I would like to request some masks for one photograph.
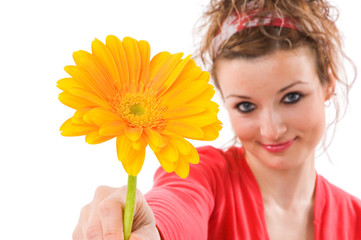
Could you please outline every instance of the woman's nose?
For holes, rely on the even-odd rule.
[[[287,130],[287,125],[283,118],[281,114],[273,110],[267,110],[262,113],[262,116],[260,120],[260,132],[261,136],[271,141],[275,141],[280,139],[282,136]]]

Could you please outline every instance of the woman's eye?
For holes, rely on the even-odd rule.
[[[255,109],[255,105],[253,103],[247,102],[242,102],[238,104],[237,103],[236,107],[239,111],[243,113],[247,113],[253,111]]]
[[[289,93],[283,98],[282,102],[287,103],[285,104],[290,104],[298,102],[303,96],[302,94],[295,92],[291,93]]]

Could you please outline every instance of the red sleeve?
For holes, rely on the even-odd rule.
[[[318,175],[316,186],[315,211],[315,220],[314,222],[316,231],[315,232],[316,239],[339,240],[356,240],[361,239],[361,200],[360,200],[341,189],[330,183],[321,176]]]
[[[218,167],[211,163],[216,162],[218,154],[222,157],[219,151],[212,148],[208,147],[203,149],[207,155],[200,153],[200,163],[196,165],[191,165],[189,176],[184,180],[174,174],[166,173],[163,169],[159,168],[156,173],[154,179],[154,185],[151,191],[145,195],[148,203],[152,209],[155,216],[157,226],[164,240],[204,239],[207,239],[208,229],[208,221],[214,207],[214,189],[215,183],[214,170]]]

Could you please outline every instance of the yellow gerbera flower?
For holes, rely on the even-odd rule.
[[[145,156],[145,151],[147,144],[153,150],[163,168],[168,172],[175,172],[184,179],[189,173],[189,163],[196,164],[200,161],[195,147],[183,138],[202,140],[216,140],[222,123],[217,119],[218,105],[210,100],[214,94],[214,87],[208,83],[210,77],[208,73],[201,70],[189,56],[182,60],[182,53],[172,54],[165,52],[159,53],[150,60],[150,47],[147,41],[137,41],[129,37],[124,38],[122,42],[115,36],[110,35],[106,39],[106,45],[96,39],[92,44],[92,54],[85,51],[77,51],[73,55],[76,66],[66,66],[65,70],[71,77],[58,80],[58,86],[63,92],[59,94],[59,100],[64,104],[76,110],[75,115],[63,123],[60,129],[62,136],[86,136],[85,141],[91,144],[98,144],[116,137],[117,155],[127,173],[132,176],[136,176],[142,168]]]

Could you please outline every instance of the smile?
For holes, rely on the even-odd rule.
[[[281,152],[286,150],[291,147],[296,140],[298,138],[293,138],[295,139],[289,140],[289,141],[277,144],[261,144],[264,148],[265,149],[270,152],[275,153]]]

